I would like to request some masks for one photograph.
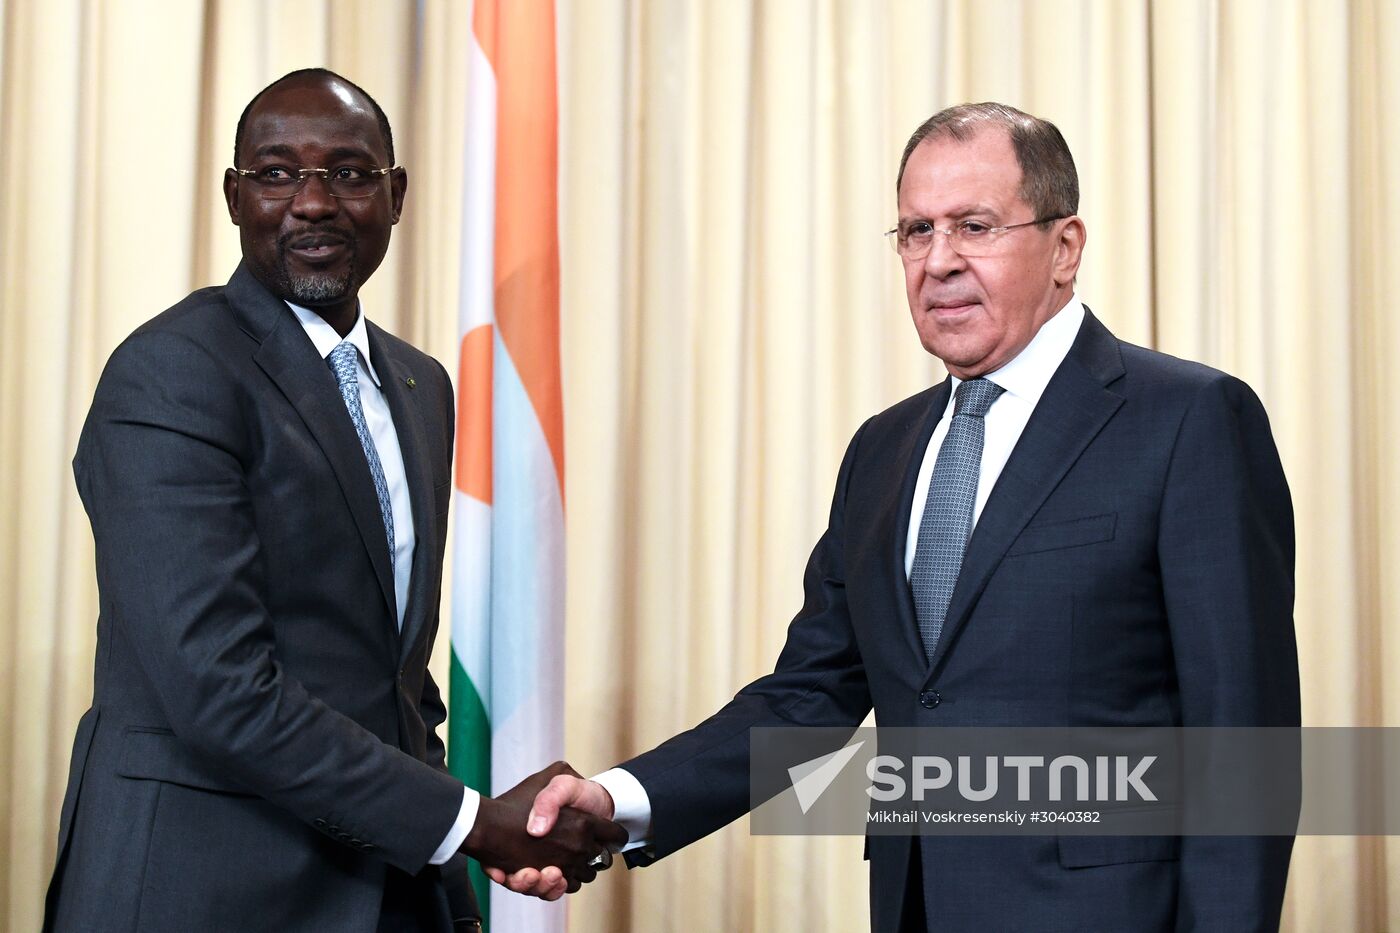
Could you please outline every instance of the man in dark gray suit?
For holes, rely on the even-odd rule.
[[[1292,617],[1294,541],[1290,497],[1264,411],[1247,385],[1221,372],[1118,341],[1079,301],[1073,288],[1085,241],[1074,161],[1055,126],[1001,104],[951,107],[922,124],[907,143],[898,184],[899,223],[890,233],[903,262],[909,307],[923,346],[945,363],[951,378],[867,420],[850,443],[837,480],[828,528],[813,552],[805,578],[806,599],[773,672],[749,685],[711,719],[590,782],[559,775],[537,799],[531,831],[547,831],[560,804],[570,804],[618,819],[632,831],[631,865],[650,864],[734,819],[749,808],[749,732],[759,726],[856,726],[872,708],[880,726],[1297,726],[1299,685]],[[1277,928],[1292,838],[870,836],[872,928],[879,933],[920,930],[1266,930]],[[566,886],[556,871],[494,874],[517,889],[555,898]]]
[[[226,286],[202,289],[141,327],[114,352],[100,380],[74,462],[76,481],[94,532],[100,594],[94,698],[77,731],[44,926],[55,931],[351,931],[471,929],[474,913],[462,852],[511,870],[561,859],[574,885],[592,878],[591,858],[626,834],[606,820],[573,811],[565,831],[539,841],[522,832],[530,801],[543,781],[528,782],[494,801],[449,776],[437,731],[446,711],[427,667],[437,622],[451,477],[454,394],[443,366],[366,320],[356,294],[382,260],[403,205],[408,176],[394,161],[389,121],[364,90],[333,73],[315,68],[285,76],[252,99],[241,120],[224,190],[231,220],[240,228],[243,261]]]

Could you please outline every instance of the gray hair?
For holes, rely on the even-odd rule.
[[[1077,213],[1079,196],[1077,173],[1072,156],[1058,128],[1050,122],[1001,103],[985,102],[955,105],[938,112],[921,124],[910,137],[904,149],[897,178],[897,194],[901,184],[907,162],[913,151],[925,140],[946,137],[965,143],[987,126],[1006,129],[1023,176],[1018,195],[1034,211],[1036,218],[1064,217]]]

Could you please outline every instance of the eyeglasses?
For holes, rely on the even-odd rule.
[[[965,257],[980,257],[994,255],[998,252],[1004,236],[1009,231],[1063,219],[1068,215],[1060,215],[1004,226],[991,226],[975,220],[964,219],[950,229],[939,230],[926,220],[913,220],[888,231],[884,234],[897,254],[907,261],[917,261],[925,258],[932,249],[935,233],[947,236],[950,247],[958,254]]]
[[[339,199],[358,199],[370,197],[379,190],[379,180],[401,167],[397,166],[375,169],[349,164],[328,168],[289,168],[278,164],[252,169],[233,169],[238,175],[248,179],[252,186],[262,198],[273,200],[285,200],[293,198],[303,189],[308,178],[315,175],[321,178],[329,194]]]

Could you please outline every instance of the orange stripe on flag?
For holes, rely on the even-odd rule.
[[[461,344],[459,364],[460,384],[457,412],[457,462],[455,485],[461,492],[488,504],[492,503],[492,399],[493,337],[491,325],[483,324],[464,334]]]
[[[488,49],[481,31],[476,34],[494,68],[497,85],[495,247],[495,323],[534,408],[552,456],[561,491],[563,487],[563,423],[559,347],[559,253],[557,227],[557,111],[555,53],[554,0],[512,0],[498,5],[493,14],[483,13],[479,26],[494,26],[494,40]],[[493,4],[482,2],[478,10]]]
[[[473,5],[472,30],[485,56],[495,69],[496,42],[499,14],[496,2],[492,0],[479,0]]]

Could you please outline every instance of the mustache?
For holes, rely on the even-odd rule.
[[[303,248],[324,245],[346,244],[353,249],[357,244],[354,235],[332,225],[318,225],[305,227],[283,233],[278,236],[277,247],[281,254],[291,248]]]

